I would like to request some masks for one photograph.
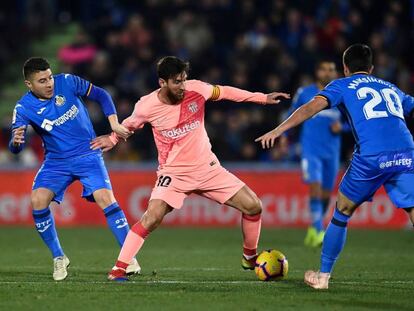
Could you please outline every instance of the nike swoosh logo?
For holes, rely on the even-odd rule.
[[[42,114],[43,112],[46,108],[47,107],[44,107],[40,109],[37,113],[38,114]]]
[[[50,224],[46,225],[43,229],[38,229],[38,232],[41,233],[45,232],[51,225],[52,224]]]
[[[128,224],[126,221],[124,224],[120,225],[117,226],[117,229],[123,228],[124,227],[128,225]]]

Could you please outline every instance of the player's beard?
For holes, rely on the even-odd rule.
[[[172,104],[178,104],[184,97],[184,91],[180,92],[182,91],[177,92],[177,94],[175,94],[170,90],[168,90],[167,95],[167,96]]]

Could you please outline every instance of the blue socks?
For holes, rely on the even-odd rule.
[[[329,207],[330,199],[323,199],[321,200],[322,204],[322,217],[324,217],[327,212]]]
[[[324,238],[321,255],[321,264],[320,271],[324,273],[331,273],[333,266],[337,259],[345,244],[347,231],[347,226],[350,216],[346,215],[342,213],[337,209],[335,209],[332,219],[326,231]]]
[[[56,231],[54,219],[48,206],[47,208],[40,210],[34,210],[32,211],[35,224],[36,228],[44,242],[50,250],[52,254],[53,258],[59,257],[65,255],[61,247]]]
[[[319,232],[323,230],[323,207],[322,202],[320,199],[312,198],[310,199],[310,203],[309,205],[311,214],[312,226]]]
[[[129,226],[127,220],[123,211],[119,206],[117,202],[116,202],[103,209],[108,225],[116,239],[121,248],[129,231]]]

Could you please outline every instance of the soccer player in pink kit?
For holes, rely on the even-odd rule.
[[[189,194],[194,193],[235,208],[242,212],[243,251],[242,264],[243,269],[254,269],[261,226],[261,202],[254,192],[239,179],[221,166],[219,161],[213,152],[204,125],[204,110],[206,100],[230,100],[238,102],[254,102],[264,104],[276,104],[280,102],[279,98],[290,98],[286,93],[254,93],[228,86],[216,86],[196,80],[187,80],[188,63],[171,56],[161,58],[157,65],[160,88],[140,99],[136,104],[132,115],[121,123],[131,131],[141,128],[147,122],[151,124],[158,152],[159,167],[157,174],[158,178],[152,192],[147,210],[139,221],[130,230],[115,265],[109,275],[109,280],[123,281],[127,280],[125,269],[140,249],[149,233],[159,226],[165,215],[175,209],[180,209],[184,200]],[[101,148],[105,151],[112,149],[118,142],[117,134],[113,133],[96,138],[92,143],[92,149]]]

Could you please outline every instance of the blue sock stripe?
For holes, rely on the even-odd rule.
[[[33,215],[34,219],[40,219],[46,217],[48,217],[51,213],[50,209],[48,207],[46,211],[42,210],[41,209],[41,213],[38,213],[38,211],[33,210]]]
[[[108,217],[112,215],[121,211],[120,207],[115,208],[110,210],[111,211],[105,212],[105,216]]]
[[[116,202],[106,207],[103,211],[107,221],[108,226],[117,240],[118,244],[122,247],[129,230],[129,226],[127,220],[123,211],[119,206],[117,202]]]
[[[344,222],[339,220],[335,218],[332,218],[331,220],[331,224],[341,227],[345,227],[347,226],[347,222]]]
[[[351,216],[345,214],[340,211],[336,208],[334,211],[333,218],[334,218],[340,221],[344,222],[348,222]]]
[[[40,236],[44,242],[51,252],[53,258],[59,257],[64,255],[62,248],[59,241],[55,226],[54,218],[49,207],[42,210],[33,210],[33,213],[32,213],[36,228]]]

